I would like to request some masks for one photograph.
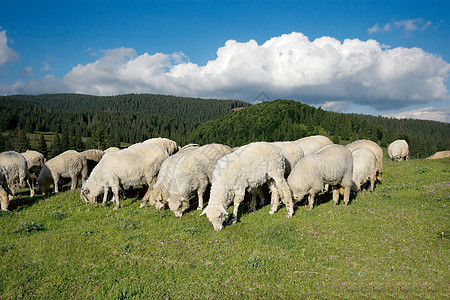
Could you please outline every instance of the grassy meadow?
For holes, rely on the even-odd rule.
[[[120,210],[112,211],[113,206],[85,205],[79,196],[79,190],[29,199],[25,193],[10,204],[11,212],[0,212],[0,299],[32,298],[59,299],[225,299],[378,298],[450,299],[450,160],[413,160],[395,163],[385,159],[382,184],[377,184],[375,191],[358,194],[348,206],[332,206],[331,196],[320,195],[321,203],[311,211],[307,211],[305,205],[298,206],[292,219],[286,219],[286,211],[283,207],[275,215],[269,215],[269,204],[252,213],[247,213],[248,205],[242,205],[239,222],[216,233],[206,216],[199,217],[200,211],[193,210],[178,220],[170,210],[158,211],[152,207],[139,209],[140,202],[135,198],[122,200]]]

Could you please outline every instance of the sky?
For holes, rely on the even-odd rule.
[[[435,120],[450,123],[449,73],[450,69],[450,0],[405,1],[401,0],[353,1],[227,1],[150,1],[95,1],[1,1],[0,18],[0,95],[58,93],[66,92],[96,95],[113,95],[131,93],[152,93],[194,97],[242,100],[253,103],[275,99],[292,99],[327,110],[342,112]]]

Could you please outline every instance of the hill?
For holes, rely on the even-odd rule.
[[[22,131],[32,137],[31,147],[39,151],[39,141],[46,141],[51,148],[48,155],[52,156],[68,149],[83,150],[89,148],[102,148],[140,142],[151,137],[163,136],[174,140],[181,145],[193,142],[203,144],[215,142],[237,147],[253,141],[294,140],[308,135],[319,134],[329,136],[336,143],[346,143],[359,139],[370,139],[385,147],[395,139],[406,139],[410,145],[412,158],[424,158],[438,151],[450,149],[450,124],[431,121],[405,119],[399,120],[390,118],[330,112],[291,100],[275,100],[252,105],[241,101],[188,98],[163,95],[133,94],[104,97],[74,94],[51,94],[34,96],[20,95],[0,97],[0,110],[3,116],[0,120],[0,151],[15,149],[11,143]],[[10,136],[6,140],[2,136]]]
[[[273,215],[269,215],[270,204],[250,213],[245,202],[240,207],[239,222],[216,233],[206,217],[194,210],[177,219],[170,210],[159,211],[152,207],[139,209],[140,202],[134,197],[122,201],[122,207],[116,211],[112,210],[113,205],[86,205],[80,198],[80,190],[30,198],[24,194],[11,202],[10,213],[0,211],[0,294],[2,299],[32,298],[59,299],[314,299],[373,299],[448,299],[449,291],[450,214],[449,160],[412,160],[395,164],[385,158],[382,184],[378,184],[373,193],[365,192],[357,195],[348,206],[330,204],[331,195],[321,196],[318,205],[310,212],[301,204],[291,219],[287,219],[284,207]]]
[[[441,150],[450,149],[450,124],[431,121],[404,119],[400,120],[382,117],[354,114],[349,114],[330,112],[291,100],[274,100],[250,106],[246,108],[224,116],[218,119],[208,121],[201,124],[193,131],[191,139],[196,142],[204,144],[214,142],[224,143],[234,146],[240,146],[253,141],[262,141],[293,140],[315,134],[329,135],[335,143],[346,143],[360,139],[368,139],[377,142],[384,147],[396,139],[406,139],[410,145],[411,157],[418,158],[423,158]]]

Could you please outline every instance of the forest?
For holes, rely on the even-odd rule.
[[[174,140],[181,145],[192,143],[206,144],[214,142],[227,144],[231,146],[240,146],[253,141],[273,141],[294,140],[308,135],[319,134],[328,136],[336,143],[346,143],[359,139],[370,139],[385,147],[395,139],[404,139],[409,142],[411,158],[424,158],[438,151],[450,149],[450,135],[449,124],[440,122],[408,119],[396,119],[357,114],[348,114],[325,111],[293,100],[274,100],[252,105],[242,101],[192,98],[149,94],[132,94],[112,96],[95,96],[76,94],[49,94],[36,96],[28,95],[0,96],[0,110],[3,116],[0,121],[0,151],[12,150],[22,152],[27,149],[40,150],[48,159],[68,149],[82,150],[94,148],[104,149],[113,146],[123,147],[153,137],[166,137]]]

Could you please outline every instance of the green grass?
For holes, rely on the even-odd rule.
[[[205,216],[199,217],[199,211],[191,211],[180,219],[175,218],[170,210],[158,211],[153,208],[140,209],[138,199],[126,199],[119,210],[113,211],[112,206],[86,205],[79,199],[79,191],[69,191],[46,198],[38,197],[31,199],[24,196],[12,202],[13,211],[9,213],[0,212],[0,299],[22,298],[73,299],[253,299],[270,298],[289,299],[312,298],[413,298],[448,299],[450,288],[449,256],[450,252],[450,160],[413,160],[397,163],[385,160],[383,183],[377,185],[374,193],[366,192],[357,195],[349,206],[334,206],[327,199],[308,212],[304,206],[298,207],[293,219],[287,219],[285,208],[271,216],[267,205],[253,213],[248,213],[244,204],[239,222],[216,233]]]

